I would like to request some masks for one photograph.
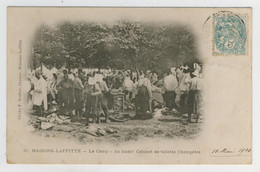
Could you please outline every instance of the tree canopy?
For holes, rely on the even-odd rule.
[[[61,66],[63,62],[66,62],[69,67],[88,67],[126,69],[131,69],[136,68],[144,70],[150,69],[157,72],[166,70],[173,66],[178,66],[184,64],[191,64],[199,61],[196,45],[195,37],[188,26],[176,25],[159,25],[140,22],[129,20],[121,20],[112,24],[81,22],[76,23],[66,22],[56,26],[50,26],[44,25],[39,28],[35,34],[31,56],[34,69],[42,62],[47,65],[51,64],[52,65],[56,64],[57,67]]]

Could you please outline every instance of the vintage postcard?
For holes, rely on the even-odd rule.
[[[252,164],[252,84],[251,72],[252,60],[252,8],[101,8],[79,7],[8,7],[7,14],[7,162],[11,164]]]

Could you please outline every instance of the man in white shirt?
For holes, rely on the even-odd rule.
[[[128,98],[126,99],[131,100],[132,98],[132,93],[135,87],[134,83],[133,82],[130,78],[129,74],[126,74],[123,84],[124,94],[125,92],[125,98]]]
[[[175,99],[176,95],[175,91],[178,86],[178,82],[176,76],[175,68],[171,68],[171,72],[164,78],[164,84],[165,92],[163,96],[164,98],[165,104],[166,102],[166,107],[170,109],[168,110],[173,110],[171,109],[176,108]]]
[[[47,83],[43,78],[41,75],[41,71],[36,71],[35,74],[36,79],[35,80],[33,84],[34,85],[33,100],[33,104],[36,109],[36,110],[40,110],[41,115],[43,113],[42,104],[44,108],[44,110],[46,110],[48,109],[47,104]]]

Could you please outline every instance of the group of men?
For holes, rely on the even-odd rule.
[[[135,106],[142,109],[142,103],[145,102],[145,108],[148,107],[147,112],[151,113],[152,111],[151,107],[147,102],[151,102],[152,96],[152,92],[159,89],[162,94],[165,105],[170,111],[174,109],[180,114],[188,113],[189,121],[191,120],[191,114],[198,113],[196,114],[201,115],[200,108],[202,83],[201,76],[201,68],[198,64],[194,64],[193,70],[187,66],[182,66],[178,68],[171,68],[169,73],[161,78],[160,79],[156,73],[153,73],[149,70],[145,72],[140,71],[122,70],[106,70],[100,69],[96,70],[82,69],[71,69],[69,70],[63,67],[53,73],[52,79],[46,77],[41,70],[36,70],[33,79],[31,79],[32,87],[31,91],[33,104],[35,109],[42,114],[44,110],[47,111],[49,107],[56,104],[58,105],[59,113],[69,115],[76,120],[80,120],[84,119],[88,122],[91,120],[98,123],[100,120],[100,115],[104,115],[106,123],[108,120],[108,112],[111,106],[109,106],[110,98],[110,91],[115,89],[120,90],[125,94],[125,98],[131,101],[133,100],[137,100]],[[143,100],[145,96],[137,96],[142,93],[141,89],[145,89],[145,93],[148,101]]]
[[[202,98],[202,80],[201,67],[197,64],[195,62],[193,70],[187,66],[181,66],[181,67],[177,69],[172,67],[168,75],[164,77],[164,93],[163,95],[166,106],[169,110],[173,110],[173,109],[177,110],[179,114],[183,115],[184,114],[188,114],[188,120],[190,123],[191,119],[191,114],[195,114],[197,118],[201,118],[202,112],[201,108]]]

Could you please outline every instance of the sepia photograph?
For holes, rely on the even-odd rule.
[[[247,164],[251,162],[251,13],[251,8],[228,8],[224,9],[212,8],[76,8],[30,7],[8,7],[7,72],[7,163],[16,163],[107,164],[216,164]]]
[[[55,133],[68,132],[63,136],[82,142],[94,142],[99,140],[116,143],[155,137],[162,138],[182,138],[190,139],[198,135],[203,121],[202,109],[203,99],[203,79],[202,75],[203,63],[198,53],[196,37],[189,26],[175,25],[168,23],[163,24],[139,22],[132,20],[125,19],[106,24],[102,23],[74,22],[65,22],[55,26],[42,25],[35,31],[27,73],[28,93],[27,91],[28,109],[31,118],[30,123],[36,129],[35,134],[48,135],[55,138]]]

